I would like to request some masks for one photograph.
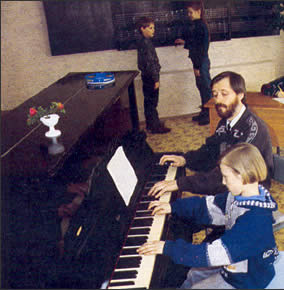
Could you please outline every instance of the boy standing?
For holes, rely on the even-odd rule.
[[[211,90],[210,88],[211,78],[209,70],[210,70],[210,62],[208,52],[210,41],[210,37],[207,22],[205,18],[205,12],[203,4],[203,1],[192,1],[190,2],[185,2],[189,18],[192,24],[190,27],[184,27],[185,31],[183,33],[182,39],[176,39],[175,42],[176,45],[180,44],[184,44],[184,48],[189,50],[189,58],[191,59],[193,66],[196,83],[196,85],[199,91],[201,99],[201,111],[199,115],[192,118],[193,121],[197,121],[199,125],[205,125],[209,124],[209,109],[204,106],[209,100],[212,96]]]
[[[155,48],[151,40],[154,36],[155,28],[154,22],[151,18],[147,17],[141,17],[137,24],[138,29],[141,34],[141,38],[137,41],[138,53],[138,67],[141,72],[142,81],[143,83],[144,105],[144,113],[146,121],[146,130],[153,134],[162,134],[170,132],[171,129],[164,126],[159,119],[157,108],[159,96],[159,75],[161,67],[157,55]]]

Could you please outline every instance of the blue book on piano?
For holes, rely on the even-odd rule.
[[[88,89],[103,89],[109,87],[111,87],[115,85],[115,78],[114,73],[108,72],[94,72],[96,73],[92,73],[85,76],[86,85]]]

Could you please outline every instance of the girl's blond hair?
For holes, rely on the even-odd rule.
[[[233,169],[236,173],[241,175],[244,184],[250,184],[256,182],[260,182],[266,179],[267,175],[267,167],[265,162],[260,152],[257,147],[251,144],[247,143],[240,143],[233,146],[221,156],[219,164],[223,164]]]

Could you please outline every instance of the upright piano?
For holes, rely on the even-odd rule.
[[[60,231],[57,209],[61,202],[68,182],[75,182],[82,177],[76,170],[83,159],[95,155],[99,159],[106,152],[108,145],[114,137],[121,136],[129,130],[139,130],[139,125],[134,80],[139,71],[114,71],[115,79],[115,85],[110,88],[94,90],[86,88],[85,76],[92,72],[71,72],[64,76],[12,110],[1,112],[1,242],[1,288],[44,288],[41,277],[45,275],[46,269],[56,256],[56,250],[53,243],[58,237]],[[62,153],[55,155],[48,154],[48,148],[53,142],[44,136],[48,128],[39,122],[29,127],[26,123],[30,108],[41,106],[47,109],[53,101],[63,103],[67,114],[61,114],[56,129],[60,129],[63,134],[56,140],[66,148]],[[48,231],[41,230],[48,227]],[[45,261],[41,256],[46,256]]]
[[[68,288],[76,285],[76,288],[107,288],[111,289],[140,288],[159,288],[167,286],[166,277],[170,262],[166,256],[139,256],[136,251],[138,247],[147,241],[173,238],[171,220],[170,216],[152,216],[151,211],[147,209],[150,202],[156,198],[147,196],[149,190],[155,182],[165,179],[172,180],[184,174],[184,169],[173,167],[167,164],[163,166],[159,165],[159,160],[163,153],[154,153],[145,140],[147,135],[143,132],[131,132],[123,137],[104,159],[93,174],[90,191],[77,213],[73,218],[65,235],[64,243],[65,247],[62,262],[64,270],[50,286],[55,286],[62,288]],[[137,177],[137,182],[133,191],[131,191],[129,203],[124,202],[107,166],[113,160],[115,151],[122,148]],[[178,197],[178,192],[170,192],[159,198],[162,202],[170,202]],[[122,179],[130,184],[132,180],[122,162],[119,166],[123,173]]]
[[[1,125],[2,141],[1,147],[2,209],[2,288],[29,289],[88,289],[107,288],[111,289],[128,288],[156,288],[167,287],[167,272],[171,263],[168,258],[161,255],[149,257],[138,256],[135,249],[148,240],[174,238],[175,220],[169,216],[152,217],[147,208],[152,198],[147,196],[148,189],[157,181],[164,179],[174,179],[185,172],[169,165],[163,166],[157,165],[162,154],[153,151],[147,143],[145,133],[139,131],[139,126],[133,81],[138,72],[130,72],[116,72],[116,85],[103,91],[92,91],[85,88],[84,77],[85,73],[71,73],[8,114]],[[48,155],[47,150],[49,140],[43,135],[46,130],[43,125],[27,128],[24,124],[29,107],[60,100],[53,98],[58,95],[65,100],[66,115],[62,116],[57,127],[63,132],[59,139],[65,147],[65,152],[55,156]],[[71,219],[68,229],[64,237],[64,255],[59,254],[58,243],[61,236],[61,219],[58,215],[58,208],[64,198],[67,182],[79,181],[90,181],[89,191],[76,213]],[[108,167],[118,148],[123,148],[126,158],[131,165],[137,179],[135,187],[125,201]],[[93,154],[101,156],[91,170],[81,172],[80,162]],[[175,192],[164,195],[160,200],[169,201],[175,199],[180,193]],[[129,97],[126,113],[121,98],[126,91]]]

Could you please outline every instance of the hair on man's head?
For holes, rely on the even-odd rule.
[[[203,3],[200,1],[186,1],[185,3],[185,7],[188,8],[190,7],[194,9],[194,10],[198,10],[203,8]]]
[[[266,179],[267,175],[267,167],[265,162],[260,152],[257,147],[249,143],[239,143],[234,145],[220,156],[219,164],[223,164],[231,168],[233,171],[242,176],[243,182],[245,184],[250,184],[256,182],[260,182]]]
[[[237,94],[243,93],[244,95],[244,99],[243,97],[242,102],[245,103],[246,99],[246,87],[244,78],[239,74],[231,71],[226,71],[217,75],[212,79],[211,84],[211,89],[212,89],[214,85],[220,81],[225,78],[228,78],[229,80],[230,85],[234,92]]]
[[[193,10],[198,11],[196,10],[201,10],[201,19],[207,24],[205,17],[205,11],[204,4],[202,0],[198,1],[186,1],[185,4],[185,8],[189,8],[190,6]]]
[[[150,17],[144,16],[140,18],[139,18],[137,22],[136,23],[136,27],[140,33],[142,33],[141,30],[142,26],[144,29],[149,26],[153,23],[154,23],[154,20]]]

